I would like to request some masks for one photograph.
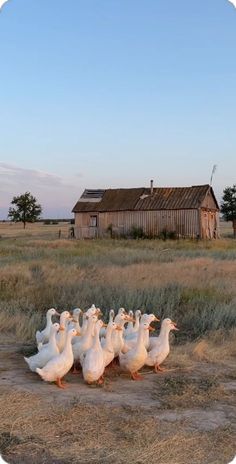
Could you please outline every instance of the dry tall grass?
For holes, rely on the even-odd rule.
[[[106,314],[111,307],[117,309],[121,306],[134,310],[139,308],[157,314],[162,317],[167,316],[177,319],[182,329],[177,339],[194,339],[212,330],[229,329],[236,324],[236,314],[235,310],[236,294],[234,281],[236,273],[236,242],[232,240],[222,240],[209,242],[177,241],[164,242],[157,240],[109,240],[87,241],[45,239],[41,236],[33,237],[4,238],[0,240],[0,328],[7,331],[11,327],[19,338],[31,339],[36,326],[43,323],[43,315],[48,308],[71,309],[76,306],[84,308],[94,303],[101,307]]]
[[[143,407],[142,403],[137,407],[123,405],[112,407],[80,401],[79,391],[66,402],[54,401],[48,397],[22,391],[10,390],[2,384],[0,402],[1,417],[0,426],[0,449],[11,464],[43,464],[106,463],[122,464],[127,462],[157,464],[227,464],[235,453],[235,426],[219,424],[214,428],[206,430],[189,420],[188,414],[200,414],[220,402],[223,409],[225,405],[233,409],[233,397],[224,386],[225,373],[235,382],[236,294],[234,282],[236,271],[236,243],[232,240],[222,240],[215,242],[194,242],[190,241],[164,242],[156,240],[108,240],[79,242],[65,239],[58,240],[53,236],[39,232],[26,236],[14,233],[0,240],[0,332],[12,340],[33,341],[35,329],[43,325],[45,312],[48,308],[71,309],[76,306],[85,308],[94,303],[100,306],[105,314],[111,308],[143,309],[161,316],[169,316],[176,319],[181,330],[172,342],[185,342],[176,344],[168,359],[168,367],[174,370],[168,378],[156,375],[151,393],[155,406],[152,410]],[[113,388],[105,385],[107,396]],[[185,375],[191,371],[191,378]],[[3,364],[4,373],[7,366]]]

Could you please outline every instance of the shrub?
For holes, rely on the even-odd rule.
[[[176,240],[177,239],[177,235],[176,231],[169,231],[168,229],[164,228],[158,236],[158,238],[164,240],[164,241],[168,239],[172,240]]]
[[[134,239],[145,238],[145,235],[142,227],[139,227],[135,225],[132,225],[131,229],[130,230],[130,237]]]

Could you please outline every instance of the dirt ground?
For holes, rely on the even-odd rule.
[[[134,463],[183,464],[187,463],[200,464],[228,464],[236,453],[236,380],[235,363],[231,361],[218,364],[194,361],[182,368],[177,356],[174,360],[170,357],[166,365],[167,371],[156,375],[149,370],[144,370],[144,380],[135,382],[117,369],[108,371],[104,386],[87,386],[80,375],[67,374],[68,386],[66,390],[60,390],[53,384],[44,383],[36,374],[30,372],[22,356],[30,351],[32,347],[5,341],[1,344],[0,361],[0,409],[1,413],[0,430],[0,449],[7,462],[14,464],[56,464],[79,463]]]

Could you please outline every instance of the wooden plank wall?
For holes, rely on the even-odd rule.
[[[77,238],[89,238],[108,235],[107,228],[112,223],[114,232],[122,235],[128,234],[133,225],[142,228],[145,234],[155,236],[161,233],[164,229],[175,232],[181,236],[191,237],[195,237],[201,233],[199,223],[199,210],[190,209],[186,210],[173,210],[151,211],[128,211],[97,213],[75,213],[75,230]],[[94,228],[90,227],[90,216],[96,215],[98,213],[98,230],[94,230]]]

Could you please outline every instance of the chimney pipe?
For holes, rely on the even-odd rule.
[[[150,193],[152,196],[153,192],[153,180],[150,180]]]

